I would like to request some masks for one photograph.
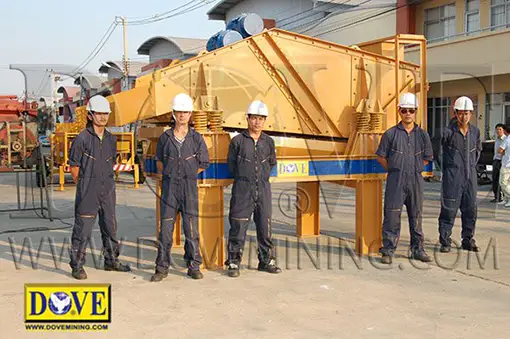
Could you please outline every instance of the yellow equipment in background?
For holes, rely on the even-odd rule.
[[[277,29],[273,29],[213,51],[201,53],[196,57],[174,64],[138,79],[135,88],[109,97],[112,108],[109,124],[119,126],[138,121],[144,121],[138,137],[144,141],[145,172],[157,174],[153,157],[157,140],[170,121],[170,104],[176,93],[185,92],[193,97],[195,105],[193,119],[196,130],[203,134],[209,149],[211,166],[199,176],[199,228],[202,242],[201,247],[205,266],[210,268],[223,266],[224,207],[223,188],[231,184],[232,178],[226,163],[230,134],[246,127],[245,111],[251,100],[261,100],[268,106],[270,114],[266,122],[266,132],[275,138],[278,164],[271,177],[271,182],[295,182],[298,199],[297,218],[297,236],[319,236],[320,229],[319,198],[319,182],[328,181],[356,189],[356,251],[361,254],[377,253],[381,243],[383,181],[386,173],[376,160],[375,152],[384,131],[399,121],[397,106],[399,93],[410,92],[417,94],[420,105],[416,122],[426,129],[426,41],[423,36],[401,35],[349,47]],[[404,61],[404,48],[407,44],[417,46],[421,52],[421,64],[417,65]]]
[[[69,153],[73,140],[79,133],[85,129],[87,121],[87,112],[85,106],[81,106],[76,109],[75,114],[75,122],[71,123],[60,123],[56,125],[56,133],[52,134],[51,139],[51,152],[50,163],[51,183],[53,183],[53,178],[56,173],[59,179],[59,190],[63,191],[65,182],[65,173],[70,173],[69,158]],[[118,177],[119,172],[134,171],[134,187],[139,188],[139,165],[135,163],[135,159],[136,151],[134,133],[112,133],[117,139],[117,158],[113,168]]]

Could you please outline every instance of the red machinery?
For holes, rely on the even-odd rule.
[[[35,163],[33,155],[38,145],[36,120],[38,107],[37,102],[28,103],[27,101],[19,101],[17,96],[0,96],[0,168],[10,168],[16,165],[26,167],[32,167]]]

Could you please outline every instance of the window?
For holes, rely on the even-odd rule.
[[[425,10],[425,35],[428,40],[443,40],[447,38],[456,34],[455,14],[456,8],[454,3],[452,4],[446,5]]]
[[[505,28],[510,26],[510,0],[491,0],[491,27],[494,29],[498,29]]]
[[[438,98],[428,98],[428,116],[427,125],[430,136],[434,139],[440,138],[445,127],[448,126],[450,119],[450,115],[449,113],[454,102],[449,97],[445,97],[441,98],[437,97]]]
[[[480,13],[479,15],[480,0],[466,0],[466,27],[465,29],[468,34],[474,32],[479,31],[480,27]]]

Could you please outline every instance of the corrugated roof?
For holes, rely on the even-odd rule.
[[[58,88],[57,93],[62,93],[62,94],[66,93],[68,98],[74,98],[80,91],[80,87],[76,86],[62,86]]]
[[[104,74],[108,73],[108,69],[111,67],[117,70],[122,73],[123,71],[123,61],[109,61],[105,62],[106,65],[103,64],[99,69],[99,73]],[[136,76],[140,74],[141,72],[141,68],[149,63],[137,61],[128,61],[128,69],[129,73],[128,76]]]
[[[156,44],[161,41],[165,41],[169,42],[173,44],[184,54],[197,54],[201,51],[206,49],[206,46],[208,39],[190,38],[177,37],[169,36],[156,36],[151,38],[150,38],[140,45],[137,51],[139,55],[149,55],[150,49]],[[168,56],[168,58],[172,58],[172,56]]]
[[[226,16],[226,13],[233,7],[239,3],[243,2],[245,0],[221,0],[207,12],[207,13],[209,20],[225,20]]]

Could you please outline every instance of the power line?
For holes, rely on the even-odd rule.
[[[405,3],[405,4],[383,11],[367,17],[364,17],[361,19],[344,25],[333,28],[334,29],[324,31],[314,35],[316,37],[327,34],[339,31],[344,29],[358,24],[363,22],[380,16],[386,14],[388,14],[401,8],[409,5],[409,3]],[[427,2],[431,0],[426,0],[423,2]]]
[[[72,74],[71,78],[75,76],[80,72],[94,59],[104,46],[111,36],[115,30],[118,24],[116,20],[114,20],[110,25],[98,43],[90,53],[84,60],[83,62],[78,65],[75,69],[70,72]]]
[[[189,2],[170,11],[169,10],[169,14],[162,16],[156,16],[152,18],[144,20],[127,22],[126,24],[130,26],[134,26],[150,24],[154,23],[171,18],[188,13],[205,6],[210,3],[206,1],[194,0]],[[179,9],[185,7],[196,2],[196,4],[190,7],[182,9],[180,12],[172,13]]]
[[[198,0],[192,0],[182,5],[168,11],[150,16],[151,17],[146,17],[142,19],[130,18],[126,18],[127,22],[132,24],[143,23],[149,23],[149,21],[153,20],[160,17],[167,15],[173,12],[189,5]]]

